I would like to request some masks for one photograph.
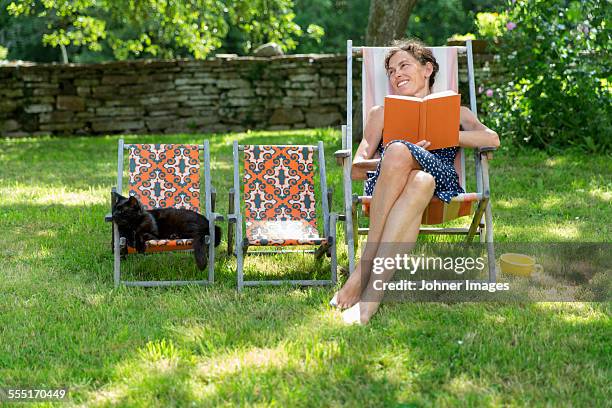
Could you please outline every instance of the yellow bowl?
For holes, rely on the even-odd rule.
[[[500,268],[503,274],[525,277],[530,277],[532,273],[536,270],[541,272],[543,269],[541,265],[535,263],[535,258],[527,255],[515,253],[505,253],[500,256]]]

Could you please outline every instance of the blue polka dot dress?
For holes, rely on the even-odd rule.
[[[458,147],[451,147],[428,151],[419,146],[403,140],[390,141],[384,149],[381,141],[378,147],[378,151],[381,155],[381,159],[375,172],[371,171],[367,173],[367,179],[364,186],[365,194],[369,196],[373,195],[376,183],[380,173],[382,162],[384,158],[384,150],[393,143],[401,143],[408,148],[423,170],[433,176],[435,180],[435,188],[434,195],[446,203],[450,202],[453,197],[465,192],[459,183],[459,178],[454,166],[455,157],[459,149]]]

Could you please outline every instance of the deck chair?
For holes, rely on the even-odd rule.
[[[136,253],[136,249],[127,245],[125,237],[119,237],[119,227],[113,222],[114,282],[115,287],[120,285],[149,287],[197,284],[203,285],[214,283],[215,229],[215,221],[223,220],[222,216],[214,212],[215,208],[216,194],[211,182],[209,141],[205,140],[203,145],[169,144],[126,144],[120,138],[118,149],[118,167],[117,186],[112,188],[112,192],[122,194],[124,150],[129,151],[128,180],[128,196],[136,196],[146,209],[166,208],[170,207],[190,209],[202,213],[200,200],[202,163],[203,158],[205,210],[204,214],[209,221],[210,236],[205,237],[205,244],[208,248],[208,278],[203,280],[130,281],[121,280],[121,259],[130,254]],[[192,251],[192,239],[167,239],[165,240],[150,240],[145,243],[146,247],[145,253],[157,253],[169,251]],[[115,202],[115,196],[111,193],[111,209]],[[112,223],[112,215],[108,214],[104,219]]]
[[[237,285],[239,291],[245,286],[293,284],[306,286],[321,285],[334,285],[337,279],[336,272],[337,265],[336,252],[336,227],[337,215],[329,211],[329,193],[327,189],[323,143],[319,141],[317,146],[275,146],[249,145],[243,146],[234,141],[233,146],[234,176],[234,187],[229,191],[228,242],[228,251],[233,250],[237,258]],[[243,271],[244,259],[250,248],[264,246],[287,247],[292,246],[317,246],[316,250],[294,250],[250,251],[255,254],[287,252],[312,252],[318,260],[326,254],[331,258],[331,280],[244,280]],[[313,179],[314,167],[314,157],[318,153],[324,232],[324,236],[319,235],[316,212],[317,204]],[[243,240],[243,217],[241,210],[239,152],[244,154],[243,194],[245,211],[244,220],[246,236]]]
[[[343,167],[344,214],[349,260],[349,272],[353,272],[355,265],[355,253],[359,235],[367,235],[369,228],[358,228],[358,211],[360,206],[364,215],[368,215],[371,197],[363,195],[353,195],[351,182],[352,150],[352,64],[354,51],[362,55],[362,109],[364,121],[367,113],[374,105],[383,105],[385,96],[392,92],[384,67],[384,59],[389,48],[381,47],[353,47],[350,39],[347,43],[347,124],[342,127],[342,149],[334,153],[337,163]],[[493,229],[490,199],[488,160],[492,159],[493,147],[474,149],[476,192],[461,194],[447,204],[435,197],[423,214],[422,225],[439,224],[457,218],[474,214],[468,227],[453,228],[420,227],[420,234],[428,234],[466,235],[466,241],[471,242],[477,233],[481,242],[486,242],[488,255],[489,281],[495,281],[495,263],[493,241]],[[470,109],[476,114],[476,103],[472,47],[471,41],[467,41],[465,47],[435,47],[431,48],[440,66],[432,92],[448,90],[458,91],[458,54],[466,54],[469,91]],[[462,187],[466,191],[465,149],[461,148],[456,156],[455,165]],[[475,204],[476,210],[472,211]]]

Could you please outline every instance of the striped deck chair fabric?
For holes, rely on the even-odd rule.
[[[362,99],[364,120],[367,113],[374,105],[383,105],[385,96],[391,94],[392,90],[385,71],[383,62],[386,54],[390,48],[379,47],[373,48],[366,47],[362,51],[363,55],[362,74],[362,84],[364,95]],[[471,215],[473,202],[477,202],[479,198],[477,194],[463,194],[456,197],[449,203],[445,203],[436,197],[433,198],[423,215],[422,224],[428,225],[433,224],[439,224],[460,217]],[[439,92],[447,90],[458,92],[458,60],[457,49],[450,47],[430,47],[440,67],[432,92]],[[465,166],[464,149],[460,149],[455,160],[455,168],[459,177],[460,185],[465,189]],[[362,207],[365,214],[369,214],[370,197],[364,196],[362,200]]]
[[[372,197],[364,195],[353,195],[351,173],[353,156],[352,141],[353,68],[353,52],[361,53],[362,83],[361,90],[363,123],[370,109],[377,105],[384,106],[384,98],[393,92],[385,71],[384,63],[385,57],[391,47],[354,47],[352,41],[347,40],[347,111],[346,124],[342,128],[342,149],[335,152],[336,161],[343,169],[344,208],[349,264],[349,272],[354,271],[356,253],[359,243],[358,235],[368,234],[368,228],[360,228],[357,222],[360,208],[367,217]],[[452,198],[448,204],[434,196],[424,212],[421,223],[426,225],[439,224],[458,218],[473,215],[469,227],[420,227],[420,233],[451,235],[466,235],[468,243],[477,234],[482,242],[488,243],[489,267],[490,279],[495,279],[495,262],[493,244],[493,228],[490,198],[488,164],[496,147],[481,147],[474,150],[476,181],[476,192],[467,192]],[[459,54],[465,55],[467,66],[468,94],[471,112],[477,112],[472,47],[472,42],[468,40],[465,47],[430,47],[439,65],[432,93],[450,90],[458,92]],[[466,191],[465,149],[459,148],[454,165],[459,178],[459,183]]]

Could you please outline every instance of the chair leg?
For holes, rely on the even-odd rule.
[[[237,266],[237,289],[239,292],[242,291],[244,284],[243,268],[244,262],[244,258],[248,249],[248,247],[245,248],[244,243],[242,240],[242,236],[241,225],[237,224],[242,221],[238,218],[236,227],[235,238],[236,243],[235,246],[235,250]]]
[[[243,287],[243,264],[244,260],[242,250],[240,247],[237,251],[236,255],[237,261],[237,289],[239,292],[242,291]]]
[[[331,245],[331,277],[332,285],[335,285],[337,282],[337,249],[336,228],[336,224],[337,214],[330,214],[330,236],[332,244]]]
[[[234,247],[234,220],[228,216],[228,227],[227,238],[228,236],[227,245],[227,251],[228,255],[236,255],[236,251]],[[234,192],[232,187],[228,195],[229,199],[228,208],[228,214],[235,215],[234,206]]]
[[[489,202],[489,198],[483,198],[478,204],[478,206],[474,214],[473,219],[469,228],[466,240],[468,243],[472,242],[473,238],[479,227],[481,220]]]
[[[208,244],[208,281],[211,285],[214,281],[215,256],[215,242],[216,240],[215,231],[214,212],[213,214],[213,219],[209,221],[209,234],[210,240]]]
[[[353,233],[351,237],[349,237],[348,253],[349,259],[349,276],[354,272],[355,268],[356,259],[356,255],[359,250],[359,233],[358,235],[359,227],[359,220],[358,215],[357,206],[355,202],[353,202],[351,212],[353,227]]]
[[[320,245],[314,252],[314,256],[317,261],[321,259],[325,254],[329,252],[331,245],[328,243],[327,243]]]
[[[121,278],[120,275],[120,264],[121,260],[120,247],[120,243],[119,230],[117,224],[113,223],[113,241],[114,263],[114,287],[116,288],[119,286]]]
[[[496,281],[496,272],[494,244],[493,231],[493,226],[491,204],[489,202],[486,208],[485,213],[486,230],[485,235],[486,242],[488,254],[489,276],[489,281],[494,282]]]

